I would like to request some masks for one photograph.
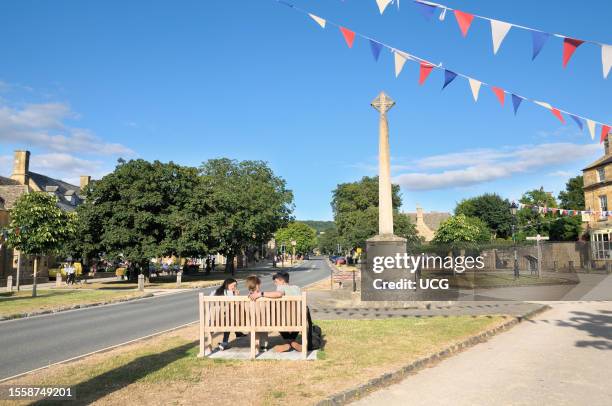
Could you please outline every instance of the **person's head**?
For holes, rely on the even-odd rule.
[[[289,274],[286,272],[278,272],[273,276],[273,280],[276,285],[281,285],[288,284],[289,282]]]
[[[260,290],[261,281],[260,278],[255,275],[251,275],[246,278],[245,282],[246,286],[250,293],[251,292],[255,292]]]
[[[237,286],[237,282],[235,279],[231,278],[226,278],[220,287],[216,289],[215,295],[219,296],[223,296],[225,293],[225,291],[235,291]]]

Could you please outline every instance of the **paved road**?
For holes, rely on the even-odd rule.
[[[612,302],[589,301],[585,302],[566,302],[550,303],[554,308],[542,314],[531,322],[525,322],[502,334],[442,362],[436,366],[422,371],[393,386],[374,393],[355,404],[362,405],[495,405],[612,405],[612,386],[609,379],[612,366]]]
[[[201,291],[209,293],[211,288],[150,298],[117,304],[69,311],[23,319],[0,322],[0,380],[5,378],[104,348],[192,322],[198,319],[197,295]],[[330,271],[326,261],[314,258],[291,270],[291,284],[302,286],[312,283],[329,276]],[[270,277],[264,277],[263,290],[272,290],[274,286]]]

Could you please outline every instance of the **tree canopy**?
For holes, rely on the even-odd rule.
[[[584,185],[583,181],[583,177],[584,176],[580,175],[569,179],[566,185],[566,189],[558,194],[558,198],[560,203],[560,207],[565,209],[578,210],[585,210],[585,204],[583,187]]]
[[[508,199],[502,199],[499,195],[487,193],[479,196],[463,200],[456,205],[455,212],[456,215],[462,214],[468,217],[476,217],[482,220],[488,227],[495,238],[506,238],[511,236],[511,227],[512,221],[511,204]]]
[[[333,192],[332,207],[338,231],[347,248],[365,247],[366,240],[378,233],[378,177],[363,177],[360,181],[348,183],[339,184]],[[399,213],[401,202],[400,189],[398,185],[392,185],[392,202],[394,213],[394,234],[405,238],[410,242],[418,241],[417,231],[406,215]]]
[[[295,248],[297,253],[307,253],[313,250],[317,245],[317,238],[315,229],[301,222],[291,222],[288,226],[280,229],[275,234],[275,240],[278,248],[282,244],[286,244],[286,251],[291,253],[292,249],[291,241],[296,241],[296,245]]]
[[[478,218],[474,217],[469,217],[463,214],[459,214],[450,217],[442,223],[436,232],[434,237],[433,242],[439,244],[448,244],[451,246],[460,246],[464,243],[475,243],[486,242],[491,239],[490,231],[485,222]]]

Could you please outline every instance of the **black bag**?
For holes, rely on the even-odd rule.
[[[307,331],[308,337],[308,351],[312,351],[314,350],[321,349],[323,345],[323,341],[322,330],[318,325],[313,325],[310,313],[308,306],[307,308],[307,321],[308,327]]]

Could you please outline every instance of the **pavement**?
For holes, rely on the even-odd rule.
[[[198,320],[197,295],[201,292],[208,294],[215,288],[204,288],[120,303],[87,308],[0,322],[0,380],[52,364],[67,360],[116,345],[186,325]],[[321,259],[311,259],[289,270],[292,284],[303,286],[314,283],[331,275],[327,262]],[[263,277],[263,290],[274,290],[271,277]],[[243,284],[239,282],[239,289],[246,291]]]
[[[456,405],[612,405],[612,388],[609,377],[612,364],[612,301],[580,301],[576,302],[548,302],[552,309],[509,330],[448,359],[433,367],[421,371],[390,387],[378,391],[354,403],[358,405]]]

